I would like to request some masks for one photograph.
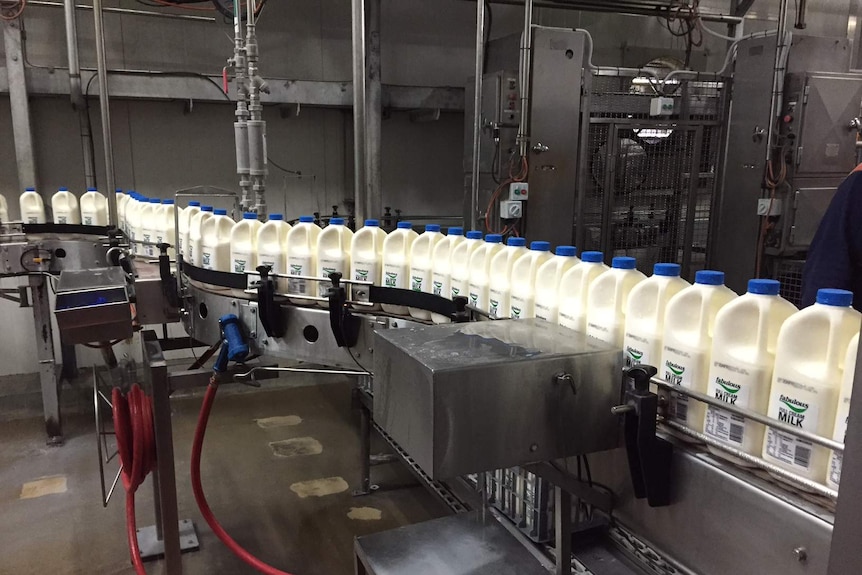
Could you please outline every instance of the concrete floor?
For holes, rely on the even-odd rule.
[[[447,515],[447,510],[420,486],[379,492],[357,499],[350,494],[358,481],[358,424],[351,407],[350,382],[333,378],[311,387],[306,379],[298,382],[299,387],[282,382],[277,389],[252,391],[235,385],[224,387],[216,401],[205,441],[202,468],[204,487],[212,508],[228,532],[250,551],[276,567],[301,575],[332,575],[353,573],[353,537]],[[123,491],[119,488],[106,510],[101,508],[93,415],[80,413],[65,417],[66,444],[58,448],[46,447],[41,420],[34,418],[0,421],[0,574],[132,574],[124,533]],[[184,555],[184,574],[255,573],[219,543],[197,510],[188,479],[191,440],[201,401],[199,395],[172,399],[180,517],[194,520],[201,545],[200,550]],[[298,482],[341,476],[350,488],[332,495],[301,497],[290,487]],[[374,481],[384,484],[407,483],[412,477],[400,463],[373,469]],[[152,524],[152,486],[148,479],[137,496],[139,527]],[[22,499],[24,483],[55,477],[36,485],[61,492]],[[277,457],[271,442],[312,437],[288,444]],[[149,563],[148,572],[161,573],[161,564]],[[255,420],[296,416],[262,423]],[[283,456],[297,451],[310,454]],[[282,425],[261,427],[272,422]]]

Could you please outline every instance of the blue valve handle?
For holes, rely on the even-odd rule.
[[[219,322],[222,332],[224,340],[219,356],[216,362],[216,366],[221,367],[221,371],[227,368],[227,361],[232,361],[239,362],[245,359],[249,353],[249,347],[244,337],[240,323],[236,315],[232,314],[228,314],[220,318]]]

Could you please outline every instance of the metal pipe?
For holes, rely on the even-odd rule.
[[[259,73],[258,65],[259,59],[259,53],[256,35],[255,8],[255,0],[246,0],[246,35],[245,52],[248,69],[248,80],[249,84],[248,107],[249,112],[248,129],[249,170],[252,180],[252,188],[254,192],[254,205],[252,209],[261,218],[265,216],[267,212],[265,197],[266,177],[268,172],[266,156],[266,123],[262,117],[262,105],[260,95],[261,91],[269,92]]]
[[[115,179],[110,110],[105,47],[105,42],[102,0],[94,0],[93,6],[97,62],[97,71],[99,82],[99,91],[105,163],[106,182],[109,211],[109,224],[119,225],[118,217]]]
[[[738,407],[685,387],[673,384],[654,376],[650,382],[661,388],[687,396],[706,404],[765,425],[781,432],[832,450],[838,453],[843,453],[844,449],[843,444],[800,429],[786,424],[767,416],[748,409]]]
[[[339,375],[368,376],[373,375],[366,371],[334,369],[306,368],[280,367],[275,367],[262,366],[252,368],[247,372],[234,374],[234,378],[246,379],[247,378],[253,378],[254,374],[259,371],[274,372],[303,373],[312,374]]]
[[[485,1],[477,1],[476,23],[475,80],[474,84],[472,164],[471,185],[470,214],[468,220],[464,222],[470,225],[470,229],[477,229],[479,204],[481,136],[482,124],[482,104],[484,61],[485,22]]]
[[[519,148],[520,158],[526,158],[530,134],[529,119],[530,110],[529,99],[531,79],[532,23],[533,0],[524,0],[524,27],[522,33],[520,51],[519,82],[520,104],[520,119],[518,132],[516,138]]]
[[[237,170],[241,191],[240,206],[241,210],[245,210],[251,202],[250,195],[251,186],[249,156],[249,147],[248,124],[249,117],[248,106],[248,94],[246,48],[242,30],[240,0],[234,0],[234,54],[229,63],[234,69],[235,82],[237,87],[237,100],[234,125],[235,133],[235,146]]]
[[[663,17],[671,13],[668,9],[667,2],[662,3],[658,2],[651,5],[632,3],[609,2],[605,0],[591,0],[569,1],[563,2],[554,0],[548,1],[539,0],[534,2],[534,7],[561,10],[578,10],[590,12],[615,13],[617,14],[650,17]],[[700,11],[699,18],[705,22],[740,23],[743,19],[742,17],[707,11]],[[523,0],[489,0],[493,4],[519,6],[523,5]]]
[[[67,48],[70,88],[70,97],[72,105],[78,115],[82,149],[85,183],[88,188],[96,186],[95,167],[95,159],[93,153],[93,146],[92,135],[86,112],[86,103],[83,95],[78,47],[78,40],[76,14],[74,0],[64,0],[64,12]],[[111,189],[107,193],[114,193]]]
[[[163,18],[172,19],[188,20],[204,22],[216,22],[215,18],[210,17],[176,14],[165,12],[157,12],[129,9],[110,7],[103,7],[103,12]],[[39,0],[28,0],[27,5],[32,6],[58,8],[65,7],[66,0],[62,3]],[[94,6],[88,5],[74,5],[74,9],[87,10],[92,10]]]
[[[773,90],[770,108],[767,131],[766,160],[767,165],[771,161],[772,149],[774,141],[774,132],[778,116],[781,112],[783,104],[783,94],[786,60],[790,47],[790,34],[787,28],[789,5],[789,0],[780,0],[779,19],[776,40],[776,51],[774,60],[773,79]]]
[[[365,4],[364,0],[351,0],[352,16],[353,98],[354,148],[354,197],[356,217],[356,222],[361,222],[370,215],[366,211],[368,195],[366,173],[367,142],[366,137],[366,39]]]
[[[365,112],[366,130],[366,204],[365,213],[367,217],[378,218],[383,214],[382,169],[382,124],[383,104],[381,74],[381,44],[380,35],[381,21],[380,0],[367,0],[366,57],[366,108]],[[357,226],[363,221],[359,220]]]

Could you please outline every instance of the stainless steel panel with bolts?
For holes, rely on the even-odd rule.
[[[620,365],[622,360],[620,350],[541,320],[505,320],[378,331],[374,340],[374,419],[433,478],[437,479],[614,448],[619,444],[619,423],[609,410],[621,397]]]

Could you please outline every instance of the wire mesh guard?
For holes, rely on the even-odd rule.
[[[583,224],[584,249],[600,250],[610,255],[636,256],[640,270],[650,273],[655,262],[677,262],[683,266],[683,275],[691,279],[696,271],[704,268],[710,239],[709,219],[716,192],[722,134],[721,120],[725,104],[724,83],[680,81],[664,88],[664,95],[674,99],[673,116],[650,116],[650,104],[660,94],[654,80],[628,76],[595,76],[590,93],[590,126],[582,169],[587,171],[581,179],[584,183]]]
[[[798,307],[800,306],[802,297],[802,283],[803,271],[805,260],[793,259],[777,259],[774,263],[772,277],[781,282],[780,295]]]
[[[552,495],[554,486],[548,481],[518,467],[513,467],[484,473],[467,475],[467,479],[474,487],[483,491],[483,495],[488,504],[496,509],[513,522],[516,527],[529,538],[538,543],[544,543],[553,539],[554,512]]]

